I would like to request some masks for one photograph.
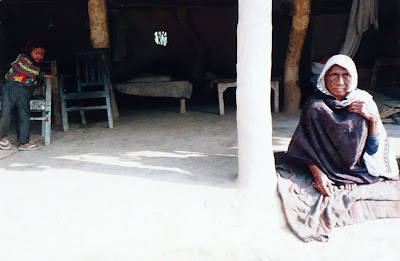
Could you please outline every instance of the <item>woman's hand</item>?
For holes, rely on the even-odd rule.
[[[321,192],[324,196],[331,196],[333,193],[333,188],[331,180],[330,181],[326,174],[321,171],[316,165],[309,165],[309,167],[312,172],[314,176],[314,188]]]
[[[375,114],[373,110],[367,106],[367,104],[363,101],[356,101],[352,103],[351,103],[349,107],[349,111],[354,113],[358,113],[364,117],[370,122],[369,135],[373,136],[377,136],[378,134],[377,123],[379,116]]]
[[[371,110],[364,101],[355,101],[350,104],[349,109],[350,112],[357,113],[361,115],[370,121],[377,121],[377,115]]]

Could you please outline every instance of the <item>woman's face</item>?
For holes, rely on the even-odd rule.
[[[40,63],[44,58],[45,53],[45,49],[44,49],[40,47],[36,48],[33,48],[30,54],[32,58],[36,63]]]
[[[338,65],[333,65],[327,72],[325,76],[325,84],[328,89],[339,101],[343,100],[346,96],[350,88],[351,82],[351,77],[347,70],[344,68]]]

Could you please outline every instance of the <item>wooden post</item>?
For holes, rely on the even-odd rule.
[[[294,0],[294,15],[292,19],[292,26],[289,38],[289,42],[285,64],[284,75],[284,102],[283,111],[290,112],[298,111],[300,106],[301,98],[301,92],[299,84],[299,64],[310,18],[311,8],[311,0]]]
[[[54,118],[54,122],[56,125],[60,125],[61,123],[60,97],[58,85],[57,66],[56,61],[54,60],[52,61],[51,62],[51,71],[53,76],[54,76],[52,80],[52,96],[53,104]]]
[[[90,23],[90,35],[91,43],[93,48],[110,48],[110,42],[107,13],[107,7],[106,0],[88,0],[88,11]],[[114,92],[111,84],[110,88],[113,117],[115,119],[119,118],[119,114]]]

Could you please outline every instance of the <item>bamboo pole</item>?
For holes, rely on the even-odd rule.
[[[110,48],[110,41],[108,24],[107,9],[107,5],[106,0],[88,0],[88,11],[90,23],[90,36],[91,44],[93,48]],[[119,118],[119,113],[112,85],[110,87],[111,98],[113,117],[115,119]]]

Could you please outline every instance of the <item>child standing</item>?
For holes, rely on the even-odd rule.
[[[17,116],[17,137],[20,144],[17,150],[24,151],[34,151],[39,149],[38,145],[29,142],[30,136],[30,108],[31,90],[36,84],[44,78],[51,78],[51,75],[46,75],[40,71],[40,67],[37,65],[43,60],[46,50],[46,43],[40,40],[29,40],[23,51],[11,65],[11,69],[5,74],[6,82],[2,90],[1,101],[0,130],[0,149],[8,150],[12,147],[7,137],[11,123],[11,117],[14,109],[16,110]]]

